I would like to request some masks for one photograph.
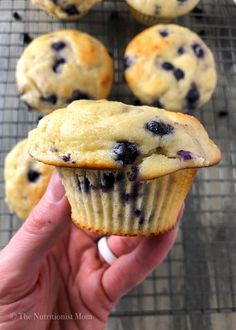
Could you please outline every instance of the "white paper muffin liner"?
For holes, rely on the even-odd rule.
[[[105,234],[123,235],[128,236],[140,235],[147,236],[154,235],[165,232],[173,228],[176,224],[178,213],[185,198],[190,188],[196,173],[197,169],[191,169],[181,170],[176,172],[153,180],[145,181],[135,181],[135,174],[132,170],[116,171],[89,170],[68,168],[60,168],[59,171],[61,175],[68,199],[71,205],[73,222],[78,226],[88,230]]]

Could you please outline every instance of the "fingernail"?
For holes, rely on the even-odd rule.
[[[49,184],[47,190],[46,195],[49,200],[53,202],[57,202],[61,200],[64,196],[65,195],[65,191],[63,186],[58,172],[56,171],[55,171],[52,176]]]

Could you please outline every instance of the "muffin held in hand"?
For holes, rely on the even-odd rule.
[[[95,5],[101,2],[101,0],[32,0],[32,3],[36,5],[50,15],[59,19],[66,20],[75,20],[79,19],[85,15],[86,15],[89,10]]]
[[[48,184],[53,171],[54,167],[36,161],[28,155],[27,139],[20,142],[10,151],[5,160],[4,172],[5,182],[5,190],[6,200],[11,210],[17,214],[20,219],[25,220],[31,211],[41,198],[46,190]]]
[[[130,235],[153,235],[167,231],[175,226],[178,213],[183,202],[190,188],[198,167],[210,166],[219,162],[221,157],[219,149],[209,138],[202,125],[193,117],[179,113],[168,112],[160,109],[146,106],[136,107],[117,102],[81,100],[74,102],[65,109],[58,110],[42,119],[37,128],[29,133],[29,151],[32,156],[39,161],[57,166],[61,175],[72,210],[72,218],[75,224],[83,228],[105,234]]]
[[[148,0],[126,0],[127,3],[134,17],[140,22],[147,25],[152,25],[158,23],[162,23],[167,22],[175,18],[186,14],[192,10],[199,2],[201,0],[152,0],[146,1]]]
[[[67,105],[74,100],[81,99],[102,99],[107,98],[111,89],[113,80],[114,72],[113,61],[104,45],[98,40],[87,34],[72,30],[63,30],[40,36],[36,39],[26,48],[17,65],[16,77],[18,88],[21,94],[21,99],[30,107],[38,110],[44,113],[48,113],[56,109]]]
[[[125,53],[125,78],[131,90],[141,102],[141,103],[167,109],[171,111],[180,111],[185,112],[189,110],[193,110],[202,106],[210,99],[216,86],[217,78],[214,59],[210,50],[202,40],[197,35],[186,28],[176,25],[157,25],[143,31],[132,40],[127,47]]]

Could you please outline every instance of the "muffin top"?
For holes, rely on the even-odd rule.
[[[125,78],[130,88],[142,103],[165,108],[172,111],[181,111],[185,112],[199,107],[206,103],[210,98],[215,88],[217,79],[214,59],[210,50],[198,35],[186,28],[176,25],[157,25],[143,31],[135,37],[128,45],[125,52]]]
[[[169,19],[177,17],[185,14],[192,10],[199,2],[201,0],[126,0],[128,4],[136,10],[143,14],[151,16],[159,17]]]
[[[19,90],[21,94],[21,99],[31,107],[39,110],[45,113],[48,113],[55,109],[65,106],[77,99],[102,99],[107,97],[111,88],[114,74],[113,61],[102,43],[88,34],[72,30],[61,30],[38,37],[26,48],[17,65],[16,77]]]
[[[53,171],[54,167],[46,165],[40,162],[35,161],[28,153],[27,143],[27,139],[20,142],[10,151],[5,159],[4,173],[5,181],[5,185],[6,199],[10,207],[18,216],[20,218],[24,220],[29,214],[33,208],[39,201],[46,190],[49,181]]]
[[[72,20],[81,18],[88,10],[96,4],[102,1],[100,0],[32,0],[33,4],[37,5],[44,10],[49,14],[60,19],[67,19]]]
[[[125,166],[130,166],[140,180],[151,179],[185,168],[203,167],[212,165],[220,161],[221,155],[219,149],[209,138],[204,128],[196,118],[185,114],[169,112],[162,109],[146,106],[132,106],[117,102],[110,102],[105,100],[93,101],[82,100],[73,102],[65,109],[60,109],[45,117],[39,122],[38,127],[29,133],[29,152],[36,159],[45,163],[61,167],[69,167],[107,169],[119,169]]]

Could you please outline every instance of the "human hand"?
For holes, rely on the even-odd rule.
[[[71,222],[69,205],[58,174],[54,173],[46,193],[28,218],[6,246],[0,253],[0,329],[28,330],[59,329],[69,330],[80,329],[104,329],[109,314],[116,303],[125,293],[142,282],[149,273],[164,260],[175,241],[177,230],[176,228],[165,234],[154,237],[125,237],[111,236],[108,240],[109,246],[118,259],[110,266],[98,255],[97,242],[99,235],[79,229]],[[179,215],[181,219],[183,211],[181,210]]]

